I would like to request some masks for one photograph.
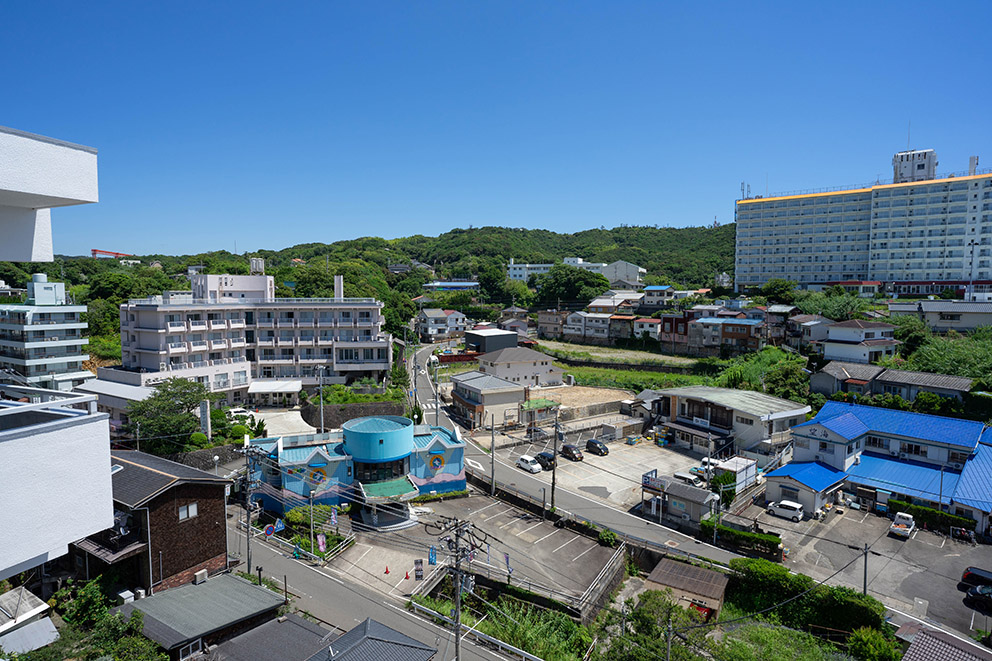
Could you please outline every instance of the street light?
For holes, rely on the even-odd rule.
[[[218,466],[219,458],[218,454],[213,456],[213,461],[215,465],[215,476],[218,475]]]
[[[324,434],[324,414],[323,391],[322,379],[326,366],[324,365],[319,365],[315,368],[318,372],[318,400],[320,408],[320,432]]]

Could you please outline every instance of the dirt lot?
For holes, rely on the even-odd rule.
[[[538,341],[540,346],[559,351],[587,353],[595,359],[616,362],[650,362],[682,365],[689,366],[694,364],[696,360],[688,357],[625,349],[620,349],[604,346],[577,344],[542,339]]]
[[[540,397],[554,400],[567,407],[578,407],[601,403],[612,402],[630,398],[636,394],[631,391],[619,389],[579,386],[563,386],[550,388],[532,389],[531,393],[532,397]]]

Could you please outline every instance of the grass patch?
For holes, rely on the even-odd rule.
[[[638,392],[645,389],[661,389],[675,387],[695,385],[713,385],[713,379],[706,376],[675,374],[649,371],[586,367],[574,367],[556,362],[555,365],[574,377],[576,385],[619,388]]]
[[[411,499],[409,502],[421,503],[453,498],[466,497],[469,495],[469,491],[466,489],[433,494],[422,494]]]

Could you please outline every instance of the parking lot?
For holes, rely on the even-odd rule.
[[[785,563],[789,568],[821,580],[834,576],[829,583],[846,585],[861,591],[864,579],[863,548],[867,542],[870,549],[868,560],[868,591],[886,604],[923,619],[930,617],[964,633],[976,628],[988,630],[988,617],[964,605],[964,589],[958,583],[964,568],[974,565],[987,568],[992,566],[992,550],[986,545],[975,546],[918,529],[908,540],[888,535],[890,519],[860,510],[841,508],[844,513],[830,512],[824,521],[805,520],[797,523],[767,514],[763,508],[752,505],[742,515],[757,520],[762,529],[780,534],[789,553]]]
[[[585,441],[590,437],[588,433],[584,435],[568,435],[565,442],[575,444],[583,451],[584,461],[575,462],[559,456],[557,475],[557,485],[567,490],[596,498],[626,511],[638,505],[641,500],[641,480],[643,473],[657,468],[659,476],[671,475],[678,471],[686,471],[693,466],[698,466],[703,455],[684,450],[658,446],[646,440],[632,447],[621,441],[606,442],[610,453],[604,457],[591,454],[585,450]],[[524,454],[533,456],[540,452],[553,450],[553,440],[549,439],[497,450],[497,458],[514,467],[518,457]],[[534,476],[551,485],[551,471],[543,471]]]
[[[473,495],[469,497],[417,506],[418,516],[425,524],[442,522],[446,517],[473,521],[478,540],[486,542],[478,546],[471,564],[476,573],[490,576],[495,580],[505,580],[505,553],[509,554],[513,583],[529,589],[542,586],[573,597],[581,596],[613,554],[615,549],[601,546],[597,541],[567,529],[557,528],[537,515],[518,509],[485,495]],[[426,565],[430,546],[436,546],[439,563],[448,554],[436,527],[419,525],[405,530],[376,533],[360,533],[356,544],[331,565],[333,570],[359,576],[370,586],[390,595],[407,595],[415,588],[414,559],[424,560],[426,574],[435,568]]]

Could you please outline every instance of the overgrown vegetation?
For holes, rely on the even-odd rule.
[[[715,525],[719,542],[733,546],[743,550],[753,551],[771,555],[778,554],[782,539],[775,535],[738,530],[721,524],[717,525],[714,518],[710,517],[700,522],[701,537],[708,540],[713,539],[713,530]]]
[[[915,524],[921,527],[925,525],[929,528],[949,532],[950,527],[956,527],[974,530],[977,524],[975,520],[969,517],[958,516],[935,509],[890,498],[888,502],[888,509],[890,513],[895,514],[901,512],[905,512],[913,516]]]

